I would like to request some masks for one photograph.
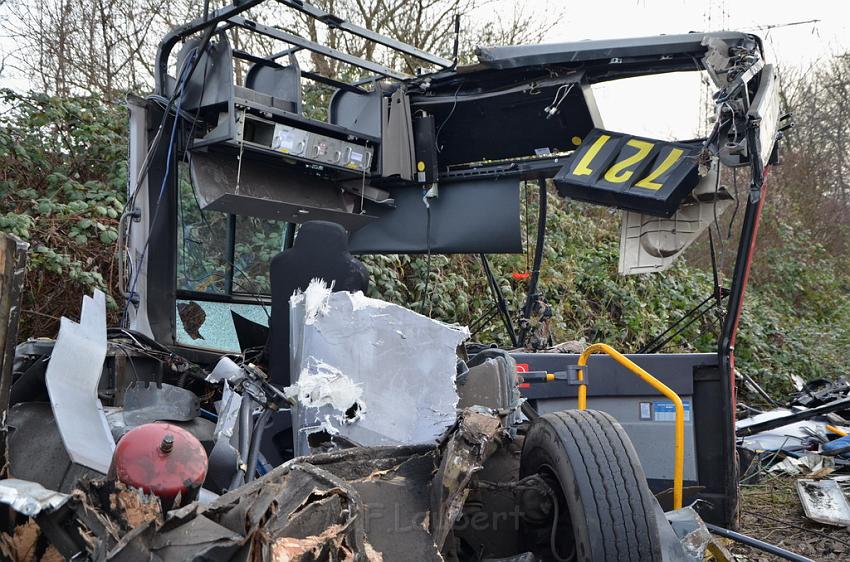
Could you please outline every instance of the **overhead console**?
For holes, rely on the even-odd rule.
[[[310,220],[335,220],[351,230],[361,226],[370,219],[354,207],[358,197],[339,188],[346,181],[371,176],[379,167],[374,158],[380,146],[380,127],[371,134],[303,116],[302,72],[293,53],[286,56],[287,64],[234,52],[225,34],[220,33],[199,58],[196,70],[185,84],[180,102],[182,111],[198,116],[188,148],[192,175],[203,208],[225,212],[295,222]],[[177,59],[177,69],[186,68],[197,51],[199,40],[186,42]],[[250,57],[251,66],[244,79],[244,85],[236,85],[234,78],[234,58]],[[357,95],[375,98],[377,93],[354,87]],[[388,194],[369,191],[369,197],[384,200]]]

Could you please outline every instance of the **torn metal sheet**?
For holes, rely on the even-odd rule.
[[[11,542],[8,534],[0,535],[0,553],[15,550],[14,545],[22,534],[30,536],[33,544],[41,540],[42,534],[45,540],[56,552],[56,560],[67,559],[106,560],[108,552],[122,537],[144,528],[154,529],[163,523],[159,499],[154,495],[148,495],[119,483],[105,480],[81,480],[72,494],[60,494],[27,482],[5,480],[0,484],[6,491],[14,487],[23,497],[25,489],[28,501],[13,501],[8,504],[18,512],[34,518],[12,529]]]
[[[246,560],[235,555],[243,544],[244,540],[241,535],[205,517],[196,516],[197,506],[191,503],[188,515],[171,513],[164,525],[158,528],[150,524],[138,527],[123,537],[121,541],[110,551],[107,559],[111,562],[139,562],[143,560],[160,560],[172,562],[187,560]]]
[[[240,456],[236,447],[238,439],[237,425],[243,397],[232,389],[229,382],[224,380],[222,392],[222,398],[217,404],[218,419],[213,434],[214,445],[209,455],[209,466],[205,486],[216,491],[220,491],[230,488],[235,473],[240,467]]]
[[[75,491],[76,498],[83,501],[83,508],[92,511],[97,511],[103,518],[111,523],[113,534],[117,536],[149,523],[159,526],[163,521],[163,510],[159,498],[153,494],[148,494],[139,489],[127,485],[117,480],[98,479],[81,481]]]
[[[300,374],[298,383],[290,387],[290,393],[301,406],[307,408],[320,408],[326,405],[332,406],[336,410],[344,412],[356,405],[356,416],[364,415],[365,408],[360,399],[363,393],[362,386],[343,374],[339,369],[310,357]],[[351,416],[348,420],[355,421],[355,416]],[[333,427],[329,427],[335,433],[339,432]]]
[[[838,482],[830,479],[820,480],[801,479],[796,482],[797,491],[806,516],[816,522],[837,526],[850,527],[850,506]]]
[[[813,433],[825,432],[826,422],[811,420],[803,420],[777,428],[753,434],[742,439],[741,443],[744,448],[754,451],[775,451],[781,449],[791,449],[802,446],[803,442],[811,439]],[[759,414],[737,421],[736,428],[741,431],[752,425],[792,415],[793,411],[783,408],[773,410]]]
[[[456,431],[451,434],[445,443],[441,464],[432,484],[430,529],[435,543],[441,548],[455,522],[460,515],[469,492],[468,485],[474,474],[482,470],[484,462],[494,448],[496,438],[503,429],[501,420],[495,415],[469,408],[460,413]]]
[[[397,305],[366,297],[361,293],[333,292],[321,281],[313,281],[305,292],[291,297],[291,329],[292,373],[298,376],[286,392],[293,403],[296,456],[310,452],[309,436],[313,435],[313,445],[317,435],[336,436],[363,446],[432,443],[455,422],[458,397],[455,387],[457,346],[470,335],[466,328],[444,324]]]
[[[66,449],[72,461],[103,473],[107,472],[115,445],[113,437],[97,393],[107,349],[105,294],[96,289],[92,297],[84,296],[79,324],[62,316],[59,333],[46,372],[45,380],[56,422]]]
[[[850,396],[812,408],[803,408],[797,409],[784,415],[775,415],[767,416],[770,412],[742,420],[736,424],[736,436],[741,437],[747,437],[757,433],[765,432],[779,428],[786,428],[794,423],[807,420],[835,412],[846,410],[850,407]]]
[[[225,382],[222,392],[222,397],[221,401],[217,403],[218,418],[214,432],[214,438],[217,442],[220,439],[230,440],[234,434],[234,430],[236,426],[241,405],[242,399],[241,395],[233,391],[229,384]]]
[[[204,518],[243,537],[241,543],[247,546],[247,559],[275,560],[274,554],[288,554],[289,558],[278,559],[300,561],[329,559],[329,553],[346,552],[352,560],[367,553],[363,505],[358,493],[347,483],[327,470],[296,459],[277,468],[262,479],[250,483],[225,495],[194,515],[194,519]],[[168,536],[160,536],[161,541],[168,541]],[[365,558],[370,561],[381,558]]]
[[[227,356],[222,356],[214,368],[205,379],[208,382],[216,383],[225,380],[230,381],[243,375],[243,369]]]
[[[18,479],[5,479],[0,481],[0,502],[7,505],[21,514],[32,517],[37,515],[43,511],[52,511],[63,505],[67,500],[69,495],[47,489],[37,483]]]
[[[693,562],[701,562],[708,546],[712,541],[711,535],[702,519],[692,507],[688,506],[683,508],[665,513],[666,518],[679,540],[688,561]]]
[[[350,482],[363,499],[367,523],[365,530],[370,543],[388,562],[392,560],[442,561],[432,536],[428,531],[431,481],[435,468],[436,455],[430,452],[396,460],[394,466],[374,469],[368,474]]]
[[[458,424],[447,433],[441,447],[426,445],[391,447],[352,448],[290,460],[261,478],[202,505],[195,503],[163,515],[158,499],[117,482],[102,480],[81,480],[72,495],[57,494],[64,503],[51,503],[49,490],[38,489],[46,495],[39,506],[57,505],[50,513],[42,511],[34,534],[43,534],[66,560],[79,556],[115,562],[138,562],[142,560],[176,561],[191,559],[226,560],[245,562],[255,560],[309,562],[320,560],[362,560],[370,562],[401,560],[440,562],[444,559],[430,529],[437,523],[447,534],[465,498],[465,488],[482,464],[501,428],[501,419],[489,412],[465,409]]]

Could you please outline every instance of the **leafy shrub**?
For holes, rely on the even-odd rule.
[[[0,229],[12,233],[32,244],[23,305],[21,334],[51,335],[55,333],[58,317],[64,314],[74,317],[78,314],[82,294],[96,287],[106,291],[112,308],[116,305],[114,290],[115,263],[113,256],[119,217],[123,209],[126,184],[126,114],[121,108],[93,98],[57,98],[38,94],[22,95],[0,89],[0,106],[7,108],[0,117]]]

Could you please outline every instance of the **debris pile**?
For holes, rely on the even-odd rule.
[[[11,479],[0,481],[0,500],[14,509],[21,520],[11,532],[0,534],[0,551],[7,559],[26,560],[71,558],[76,552],[85,552],[91,559],[120,561],[205,559],[228,560],[291,560],[361,559],[371,562],[407,559],[442,561],[439,551],[465,500],[472,475],[479,471],[505,433],[499,416],[477,409],[463,410],[439,444],[386,447],[357,447],[292,460],[274,469],[262,479],[248,483],[204,505],[198,502],[163,513],[158,498],[117,482],[101,479],[79,481],[71,495],[51,491],[31,482]]]
[[[121,561],[206,559],[231,560],[440,560],[476,477],[489,457],[517,437],[510,427],[519,419],[520,398],[498,385],[508,372],[513,381],[516,368],[507,354],[493,355],[485,365],[463,369],[461,389],[469,395],[461,401],[456,346],[468,337],[468,330],[434,321],[404,308],[353,293],[333,293],[318,280],[293,299],[293,317],[301,313],[293,331],[298,378],[287,389],[274,388],[255,365],[223,357],[210,369],[201,369],[194,379],[200,393],[157,380],[133,380],[124,388],[121,406],[102,406],[97,387],[103,367],[91,361],[73,361],[84,348],[102,363],[111,342],[105,324],[105,303],[102,292],[85,299],[80,324],[64,320],[46,375],[51,404],[17,404],[12,408],[9,477],[0,481],[0,502],[10,508],[0,539],[2,558],[22,561],[76,559]],[[293,407],[296,433],[309,438],[319,429],[334,437],[319,445],[303,440],[309,451],[266,471],[257,450],[269,412]],[[52,425],[51,447],[24,448],[36,439],[38,425],[22,421],[25,416]],[[198,479],[177,478],[177,485],[163,489],[164,475],[182,475],[199,474]],[[43,453],[67,448],[71,458],[61,463]],[[80,388],[66,390],[66,377]]]
[[[850,384],[843,376],[834,381],[816,380],[805,384],[796,380],[797,390],[783,406],[770,399],[777,407],[764,411],[742,404],[736,429],[741,467],[741,484],[743,491],[741,527],[768,542],[773,541],[820,559],[844,559],[850,550],[850,542],[845,537],[850,524],[850,502],[847,495],[850,484]],[[747,380],[746,385],[762,397],[770,397],[761,388],[754,389],[755,381]]]

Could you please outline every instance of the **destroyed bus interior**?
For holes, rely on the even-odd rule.
[[[5,479],[0,483],[5,529],[37,524],[41,549],[75,560],[697,560],[712,543],[703,522],[734,528],[739,494],[735,446],[734,343],[763,196],[764,170],[774,162],[786,117],[780,113],[776,71],[754,35],[735,32],[697,33],[630,39],[478,48],[466,66],[372,32],[298,0],[276,3],[337,32],[352,34],[412,61],[410,73],[337,50],[245,16],[258,0],[241,0],[174,29],[159,44],[154,94],[129,98],[129,195],[118,244],[124,293],[118,326],[107,326],[105,295],[84,296],[79,322],[63,318],[57,339],[30,339],[17,346],[0,388],[6,414]],[[620,274],[662,273],[731,205],[740,205],[743,219],[733,276],[701,304],[724,311],[716,352],[661,354],[668,332],[639,353],[623,354],[601,342],[571,353],[554,352],[534,321],[544,314],[538,277],[545,243],[547,197],[558,196],[609,207],[621,212]],[[468,328],[444,323],[397,304],[365,296],[371,277],[358,256],[379,254],[480,254],[495,295],[493,322],[504,322],[508,346],[472,345]],[[594,98],[594,84],[676,72],[699,72],[713,84],[715,120],[704,139],[663,140],[607,129]],[[523,309],[508,310],[486,255],[523,252],[522,185],[539,190],[538,237]],[[341,61],[357,79],[345,81],[308,70],[306,53]],[[262,36],[278,49],[271,55],[242,51],[227,39],[230,29]],[[740,202],[720,183],[721,168],[736,168],[750,179]],[[326,112],[314,112],[317,87],[330,92]],[[21,247],[5,252],[6,268],[20,266]],[[199,251],[215,265],[198,267]]]

